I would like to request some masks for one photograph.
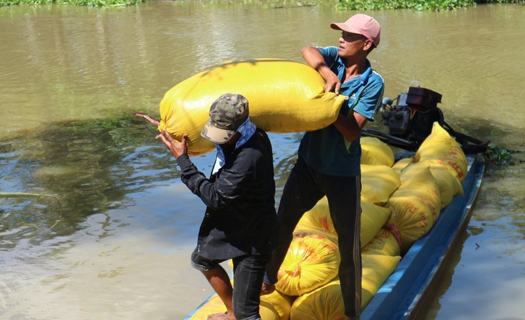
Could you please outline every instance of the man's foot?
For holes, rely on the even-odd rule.
[[[265,295],[270,294],[274,291],[275,291],[275,286],[276,285],[264,282],[263,281],[261,291],[261,295]]]
[[[219,313],[215,314],[212,314],[207,317],[207,320],[236,320],[235,316],[233,314],[225,313]]]

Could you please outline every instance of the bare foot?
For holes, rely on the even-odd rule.
[[[231,314],[227,313],[219,313],[215,314],[212,314],[207,317],[207,320],[236,320],[235,316]]]
[[[275,291],[275,286],[276,285],[263,282],[261,290],[261,295],[265,295],[270,294],[274,291]]]

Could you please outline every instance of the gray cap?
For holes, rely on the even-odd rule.
[[[201,132],[201,136],[214,143],[223,144],[229,141],[239,127],[247,120],[249,113],[248,100],[243,96],[239,94],[233,94],[229,93],[223,95],[213,102],[210,108],[209,119],[207,123]]]

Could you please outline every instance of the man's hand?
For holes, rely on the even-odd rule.
[[[276,285],[263,282],[262,284],[261,293],[260,295],[264,295],[271,294],[274,290],[275,292],[275,286]]]
[[[162,141],[171,152],[176,159],[183,154],[187,154],[187,139],[188,135],[184,134],[180,143],[174,140],[168,132],[164,129],[162,130],[164,131],[155,138],[160,138]]]
[[[328,92],[332,91],[338,95],[340,93],[341,83],[340,79],[330,70],[330,73],[327,72],[326,75],[321,75],[325,78],[326,82],[326,83],[324,87],[324,92]]]
[[[341,83],[340,79],[337,76],[326,64],[324,58],[318,49],[314,47],[306,47],[301,50],[302,56],[309,66],[313,68],[325,79],[326,83],[324,87],[324,92],[328,92],[332,91],[337,95],[340,93]]]

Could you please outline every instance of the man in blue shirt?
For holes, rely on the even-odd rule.
[[[283,191],[278,213],[280,223],[279,242],[267,267],[267,272],[261,294],[272,292],[277,281],[277,273],[290,245],[293,235],[293,230],[304,213],[312,208],[323,196],[327,197],[331,215],[338,238],[341,260],[339,275],[346,316],[350,319],[359,319],[361,310],[361,255],[360,242],[361,206],[360,202],[361,184],[360,162],[361,152],[360,139],[361,131],[368,120],[373,121],[375,109],[380,105],[384,88],[384,82],[380,75],[373,71],[367,56],[380,42],[380,25],[374,18],[363,14],[356,14],[343,23],[332,23],[331,28],[342,32],[338,47],[319,48],[314,46],[302,49],[302,56],[309,65],[317,70],[326,81],[325,92],[332,91],[349,97],[342,107],[338,118],[332,125],[320,130],[305,133],[300,144],[297,161],[292,170]]]

